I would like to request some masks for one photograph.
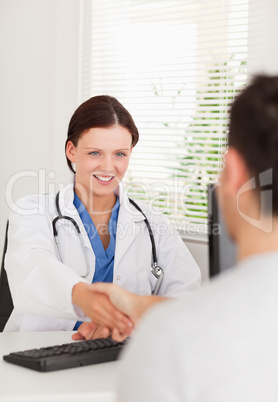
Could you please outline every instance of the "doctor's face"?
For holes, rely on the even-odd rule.
[[[80,138],[76,147],[69,141],[67,145],[66,153],[71,162],[75,163],[76,169],[76,188],[81,192],[85,190],[87,194],[94,195],[103,196],[111,194],[121,181],[128,167],[130,157],[132,149],[132,137],[129,131],[124,127],[116,125],[106,128],[92,128],[85,132]]]

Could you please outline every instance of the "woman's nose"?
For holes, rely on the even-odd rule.
[[[105,156],[102,160],[100,166],[101,170],[104,172],[111,173],[113,172],[114,168],[113,160],[111,156]]]

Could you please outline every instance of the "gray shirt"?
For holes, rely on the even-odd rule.
[[[247,258],[234,268],[221,275],[200,292],[188,294],[180,300],[166,302],[152,309],[141,322],[137,333],[124,354],[121,364],[119,401],[124,402],[178,402],[277,402],[278,395],[278,252],[271,252]]]

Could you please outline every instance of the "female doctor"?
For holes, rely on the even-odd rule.
[[[127,317],[113,306],[107,295],[95,291],[91,282],[112,282],[133,293],[141,295],[178,296],[187,291],[199,288],[200,272],[198,267],[180,237],[162,214],[152,210],[145,204],[133,204],[127,196],[121,183],[127,169],[132,151],[138,140],[138,131],[130,114],[115,98],[108,96],[96,96],[83,103],[74,113],[70,121],[65,149],[68,165],[74,174],[72,182],[57,194],[30,196],[20,199],[9,218],[8,248],[6,255],[5,264],[14,305],[14,309],[5,327],[5,331],[25,331],[70,330],[77,329],[82,321],[92,321],[98,325],[92,337],[108,336],[111,328],[116,328],[121,333],[130,333],[133,324]],[[145,217],[151,227],[157,254],[156,263],[163,269],[163,281],[158,284],[159,279],[151,270],[154,260],[152,244]]]

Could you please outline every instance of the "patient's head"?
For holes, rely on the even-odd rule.
[[[259,221],[262,215],[273,214],[278,215],[278,76],[256,76],[252,81],[238,96],[232,106],[230,116],[230,125],[228,141],[229,146],[226,158],[226,165],[222,177],[222,192],[224,208],[224,212],[232,237],[236,238],[236,225],[242,223]],[[266,190],[266,185],[272,192],[268,198],[268,202],[262,203],[262,191]]]
[[[253,80],[236,99],[231,110],[230,121],[229,146],[233,147],[239,151],[245,160],[250,172],[250,175],[256,178],[262,173],[272,168],[273,180],[273,203],[274,213],[278,214],[278,76],[257,76]]]

